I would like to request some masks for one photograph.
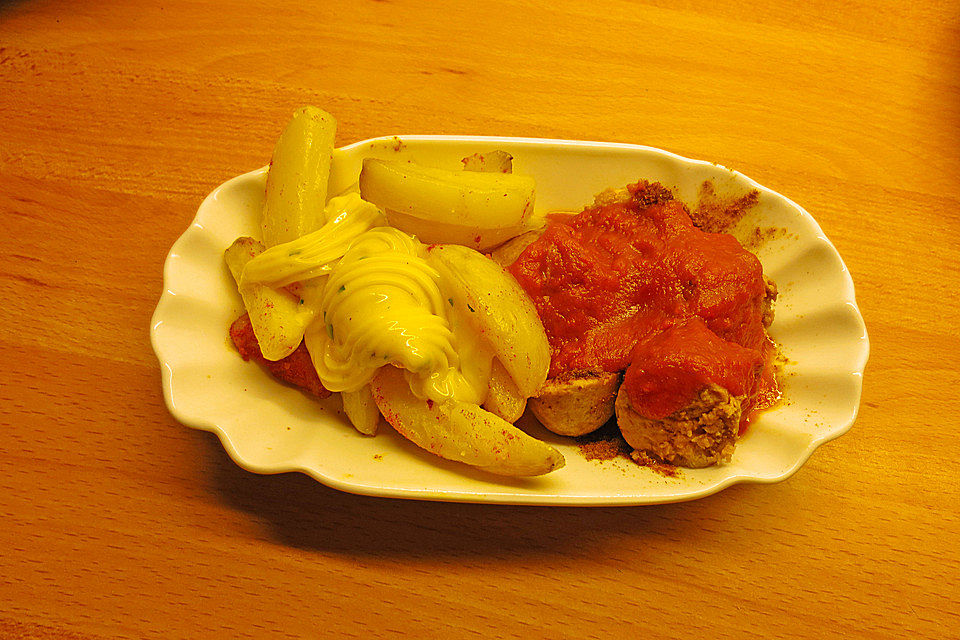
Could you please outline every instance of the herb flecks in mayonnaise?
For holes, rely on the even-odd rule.
[[[270,247],[247,264],[242,273],[240,285],[257,282],[280,287],[328,274],[336,263],[344,254],[354,240],[369,229],[387,223],[382,213],[375,205],[363,200],[355,192],[333,198],[328,202],[324,212],[325,221],[321,228],[291,241]]]
[[[487,386],[491,355],[484,356],[481,341],[450,307],[441,289],[440,274],[425,261],[425,247],[413,237],[390,227],[378,227],[364,233],[355,239],[341,260],[332,269],[326,283],[321,306],[321,314],[308,333],[308,345],[318,373],[325,387],[334,391],[355,391],[367,384],[380,366],[394,365],[403,369],[412,390],[418,397],[439,401],[451,399],[481,403]]]

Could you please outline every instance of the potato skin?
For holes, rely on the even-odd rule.
[[[344,410],[348,418],[357,430],[363,435],[372,436],[376,435],[381,415],[373,397],[371,388],[369,384],[356,391],[341,391],[341,398]]]
[[[474,404],[452,400],[440,403],[417,398],[411,391],[402,371],[392,366],[385,366],[378,371],[371,382],[372,395],[385,420],[399,433],[420,447],[443,458],[465,463],[495,474],[517,477],[544,475],[565,465],[564,456],[553,447],[529,435],[498,417]]]
[[[244,306],[247,311],[263,357],[269,361],[279,361],[295,352],[302,341],[305,327],[308,317],[300,314],[300,298],[291,295],[288,291],[257,283],[240,284],[242,271],[248,262],[264,251],[264,244],[248,236],[236,239],[224,252],[225,261],[238,286]]]
[[[511,376],[499,360],[495,358],[492,364],[486,399],[483,403],[483,408],[511,424],[516,423],[524,413],[528,399],[521,394]]]
[[[736,444],[741,414],[741,398],[732,395],[724,388],[716,384],[709,384],[702,389],[689,405],[660,420],[647,419],[634,410],[624,387],[618,392],[615,405],[618,425],[625,440],[635,450],[651,454],[668,463],[689,468],[701,468],[729,461]]]
[[[405,162],[365,158],[359,178],[360,197],[384,209],[413,216],[422,220],[470,228],[486,228],[523,227],[533,212],[535,193],[535,181],[531,176],[501,173],[486,173],[467,171],[451,171]]]
[[[615,413],[615,400],[622,377],[619,373],[581,371],[564,374],[547,380],[535,396],[529,399],[528,405],[540,422],[549,430],[560,435],[569,436],[581,436],[596,430],[608,421]]]
[[[460,309],[469,309],[468,319],[480,334],[488,340],[497,357],[512,377],[521,395],[526,398],[534,395],[547,378],[550,362],[550,348],[546,334],[533,302],[513,276],[490,258],[468,248],[457,245],[433,245],[429,250],[427,260],[440,274],[451,297],[451,304]]]
[[[262,238],[267,247],[291,241],[320,227],[323,222],[323,214],[336,130],[336,120],[332,115],[315,107],[307,106],[299,109],[294,113],[275,145],[267,177],[262,218]]]

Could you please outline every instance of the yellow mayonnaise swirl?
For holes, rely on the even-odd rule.
[[[247,263],[242,273],[240,285],[256,282],[281,287],[300,281],[304,281],[329,273],[354,240],[371,228],[386,223],[381,210],[374,205],[361,199],[356,192],[330,199],[324,211],[325,221],[321,228],[289,242],[270,247]]]
[[[387,364],[405,369],[412,390],[418,397],[441,401],[452,398],[477,403],[482,401],[489,375],[489,355],[485,364],[479,339],[461,322],[450,323],[451,305],[441,290],[440,275],[425,261],[425,247],[413,237],[392,227],[378,227],[364,233],[355,239],[327,279],[321,304],[321,313],[307,333],[307,345],[319,376],[325,387],[333,391],[356,391],[368,383],[378,368]],[[468,350],[472,359],[465,375],[461,368],[461,348]]]

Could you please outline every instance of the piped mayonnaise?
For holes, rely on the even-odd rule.
[[[485,398],[493,352],[458,314],[451,301],[443,292],[440,274],[426,261],[426,247],[414,237],[391,227],[378,227],[369,230],[354,239],[346,252],[330,272],[324,287],[319,315],[305,336],[315,367],[324,386],[332,391],[355,391],[366,385],[380,367],[390,364],[404,369],[412,391],[419,397],[440,402],[451,399],[480,404]]]
[[[355,193],[351,193],[330,199],[324,211],[324,223],[319,229],[288,242],[270,247],[247,263],[241,275],[240,286],[255,282],[281,287],[328,274],[355,239],[373,227],[386,224],[386,220],[381,210]]]

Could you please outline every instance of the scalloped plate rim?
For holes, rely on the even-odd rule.
[[[849,419],[831,426],[829,431],[811,436],[808,444],[787,469],[771,476],[752,475],[745,473],[728,475],[711,484],[669,495],[647,496],[639,494],[595,496],[570,493],[522,493],[433,489],[410,489],[351,482],[336,478],[308,465],[293,463],[257,464],[241,454],[228,431],[220,422],[189,414],[180,409],[173,394],[173,381],[176,373],[165,353],[160,330],[165,321],[165,313],[173,297],[180,294],[167,288],[182,248],[194,230],[202,230],[201,219],[211,200],[243,181],[264,175],[266,166],[231,178],[219,185],[204,198],[189,226],[175,241],[164,262],[163,292],[151,320],[151,343],[161,365],[164,400],[173,417],[187,426],[216,434],[231,459],[244,469],[259,474],[301,472],[334,489],[363,496],[455,502],[515,505],[600,506],[623,506],[672,503],[703,498],[739,483],[771,484],[786,480],[797,472],[819,447],[847,433],[857,419],[862,392],[863,374],[869,355],[869,340],[861,313],[856,303],[853,281],[841,256],[815,219],[799,204],[737,171],[716,163],[690,158],[651,146],[623,143],[520,137],[435,135],[379,136],[340,147],[339,152],[357,151],[374,144],[429,142],[563,147],[600,153],[611,151],[641,152],[672,159],[683,164],[711,168],[725,172],[753,188],[777,198],[796,211],[806,223],[813,225],[816,240],[826,245],[839,262],[843,275],[844,290],[840,299],[851,307],[856,316],[862,335],[857,359],[845,372],[855,377],[855,397]]]

